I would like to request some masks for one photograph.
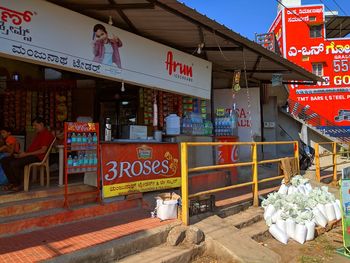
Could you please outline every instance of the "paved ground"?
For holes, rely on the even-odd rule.
[[[156,218],[150,218],[150,214],[148,210],[139,209],[131,211],[82,221],[75,223],[68,224],[7,237],[0,238],[0,262],[14,262],[18,263],[23,262],[36,262],[52,258],[64,254],[106,242],[134,233],[158,227],[159,226],[169,224],[175,220],[169,220],[161,222]]]

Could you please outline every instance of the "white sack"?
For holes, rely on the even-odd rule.
[[[286,230],[288,237],[293,238],[294,238],[295,232],[295,228],[296,224],[294,220],[290,218],[289,217],[286,221]]]
[[[310,183],[306,183],[304,186],[307,191],[310,192],[312,191],[312,187]]]
[[[282,219],[278,219],[276,222],[276,226],[283,232],[287,234],[286,221]]]
[[[300,224],[296,224],[294,240],[295,240],[301,244],[303,244],[305,242],[307,234],[307,229],[305,225]]]
[[[304,195],[308,194],[307,193],[307,191],[306,191],[304,186],[303,185],[299,185],[297,188],[300,193]]]
[[[318,204],[316,205],[318,206],[316,206],[323,215],[323,216],[327,218],[326,214],[325,205],[320,203]]]
[[[295,186],[291,185],[290,187],[289,185],[288,191],[288,195],[290,195],[296,192],[297,192],[297,190]]]
[[[331,203],[329,203],[325,205],[326,216],[328,220],[328,222],[332,221],[336,219],[336,217],[333,204]]]
[[[264,215],[264,219],[266,220],[267,218],[271,218],[271,217],[275,212],[276,211],[274,206],[270,204],[266,207],[266,209]]]
[[[340,208],[335,200],[333,203],[332,201],[332,204],[334,208],[336,219],[337,220],[341,219],[341,217],[342,217]]]
[[[288,191],[288,189],[289,187],[284,184],[282,184],[279,189],[278,192],[279,194],[286,195]]]
[[[288,240],[288,238],[287,234],[280,230],[276,225],[277,224],[272,224],[269,229],[269,231],[274,238],[284,244],[287,244]]]
[[[276,223],[278,219],[282,218],[280,216],[282,212],[282,210],[277,210],[271,217],[272,223]]]
[[[307,221],[305,224],[305,225],[307,229],[306,241],[313,240],[315,235],[315,223],[312,221]]]
[[[324,227],[327,225],[327,219],[316,206],[313,210],[313,213],[315,217],[315,222],[316,220],[317,225]]]

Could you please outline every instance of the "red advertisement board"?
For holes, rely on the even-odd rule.
[[[350,117],[344,116],[350,108],[350,38],[341,38],[327,39],[325,36],[324,5],[313,5],[311,6],[306,6],[284,9],[282,14],[283,28],[285,39],[285,47],[284,56],[289,60],[297,64],[314,73],[318,72],[324,78],[325,82],[320,82],[315,85],[289,85],[290,99],[298,103],[303,106],[307,106],[315,112],[322,118],[327,120],[337,126],[350,126]],[[320,28],[320,35],[313,31],[312,28]],[[275,33],[279,32],[277,26],[271,28]]]
[[[116,144],[101,144],[101,166],[103,181],[103,197],[109,197],[140,192],[144,192],[179,187],[181,183],[181,176],[178,144]]]
[[[282,11],[280,11],[270,28],[269,31],[270,32],[274,32],[275,38],[276,42],[277,41],[281,54],[283,54],[283,45],[284,43],[283,38],[283,34],[282,17]]]

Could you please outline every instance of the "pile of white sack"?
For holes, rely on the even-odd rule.
[[[264,214],[264,218],[272,236],[282,243],[287,244],[289,237],[302,244],[306,241],[314,239],[316,225],[324,227],[331,221],[341,219],[341,214],[340,201],[335,199],[334,195],[328,192],[328,187],[324,186],[320,188],[312,188],[308,179],[303,178],[300,174],[292,178],[289,185],[282,183],[280,189],[276,192],[269,194],[267,198],[262,201],[262,206],[265,210]]]

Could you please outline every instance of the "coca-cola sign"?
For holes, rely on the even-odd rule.
[[[104,195],[105,197],[138,192],[143,192],[178,187],[180,186],[179,150],[177,144],[152,144],[143,145],[129,143],[131,144],[102,144],[101,149],[101,162],[103,181]]]

